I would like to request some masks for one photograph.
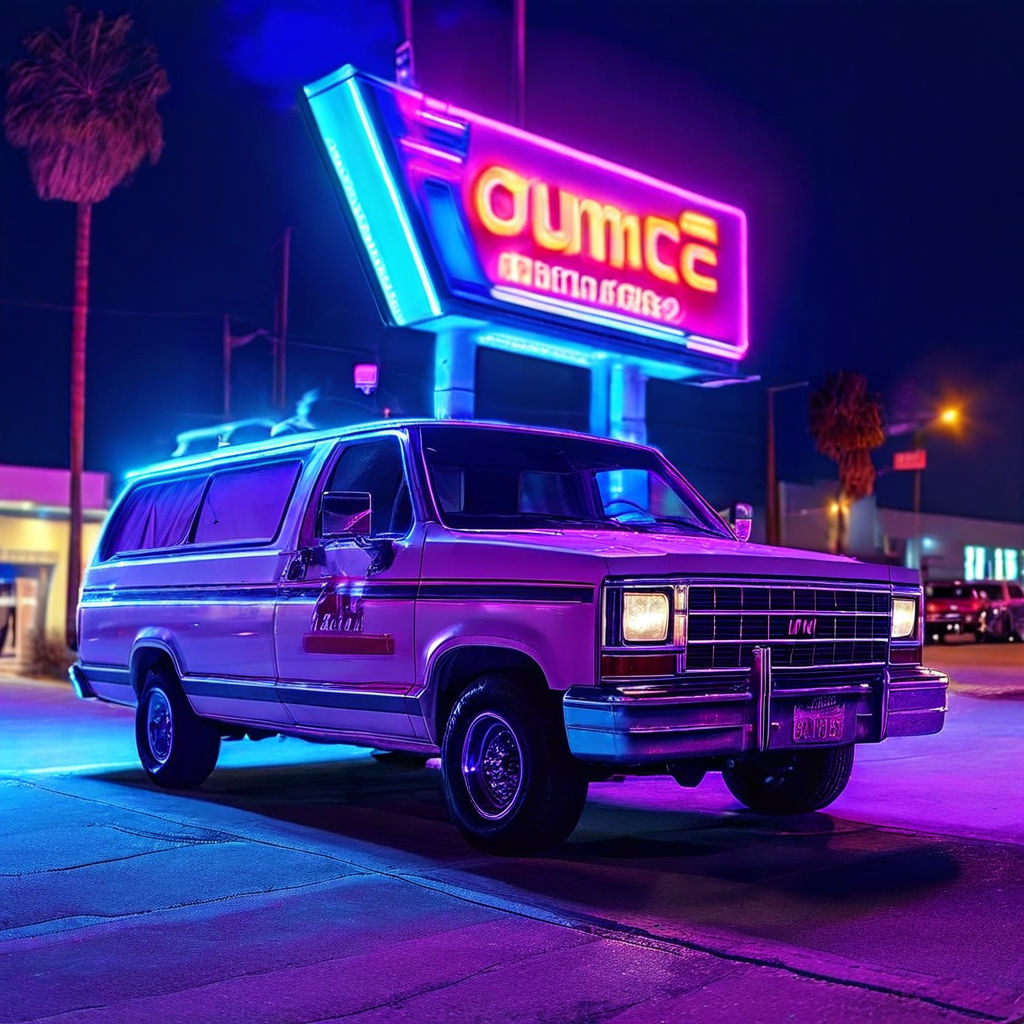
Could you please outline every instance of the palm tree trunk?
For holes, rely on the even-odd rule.
[[[66,641],[72,649],[77,648],[77,611],[82,565],[82,526],[83,514],[82,483],[84,448],[86,359],[86,329],[87,323],[91,217],[92,203],[82,202],[76,206],[76,232],[72,316],[70,450],[70,525],[67,582],[66,615]]]
[[[846,521],[846,504],[844,498],[844,491],[840,490],[836,499],[837,510],[836,519],[836,536],[834,553],[838,555],[845,555],[847,522]]]

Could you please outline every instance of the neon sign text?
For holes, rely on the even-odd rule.
[[[674,324],[680,322],[682,310],[679,300],[674,297],[661,295],[649,288],[642,288],[627,282],[580,273],[578,270],[550,264],[545,261],[507,251],[500,254],[498,266],[498,276],[503,283],[544,292],[589,304],[613,308],[625,313]]]
[[[527,237],[543,250],[568,255],[580,254],[594,262],[614,268],[645,272],[654,278],[672,285],[683,284],[694,290],[709,293],[718,292],[718,222],[707,214],[685,209],[673,219],[655,215],[639,215],[609,203],[577,195],[496,164],[486,167],[478,176],[473,191],[475,210],[484,229],[502,238]],[[602,305],[618,304],[601,301]]]

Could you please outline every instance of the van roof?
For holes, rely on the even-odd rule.
[[[576,431],[479,420],[441,420],[430,418],[404,418],[372,421],[354,425],[293,433],[238,445],[229,445],[210,451],[165,460],[127,473],[125,479],[130,480],[216,465],[223,462],[230,462],[306,449],[321,442],[355,436],[425,426],[455,426],[505,430],[578,437],[593,440],[595,436]],[[602,439],[624,444],[633,443],[616,439]]]

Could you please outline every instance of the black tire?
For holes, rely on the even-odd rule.
[[[162,788],[188,789],[197,787],[209,776],[216,764],[220,747],[220,733],[215,724],[196,715],[188,703],[177,680],[165,667],[154,667],[148,671],[141,693],[136,713],[136,742],[141,764],[151,780]]]
[[[576,826],[585,804],[588,784],[581,765],[570,755],[563,725],[554,698],[534,694],[505,676],[485,676],[472,683],[457,701],[449,717],[442,742],[441,765],[446,800],[453,823],[469,843],[487,852],[501,854],[530,854],[554,847],[566,839]]]
[[[723,771],[723,778],[730,792],[742,803],[755,812],[766,814],[794,814],[819,810],[835,800],[848,783],[854,762],[854,744],[835,747],[770,753],[735,762]]]

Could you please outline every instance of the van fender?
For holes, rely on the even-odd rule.
[[[435,639],[427,649],[425,669],[421,685],[411,696],[419,696],[431,689],[431,682],[435,679],[438,662],[446,655],[459,648],[474,647],[486,647],[514,651],[527,657],[537,664],[545,679],[552,685],[548,662],[539,646],[520,637],[515,638],[490,634],[469,634],[453,632]]]
[[[453,699],[453,694],[446,689],[444,662],[447,656],[469,651],[494,650],[495,664],[489,667],[499,671],[527,667],[523,662],[528,662],[538,670],[546,687],[550,690],[553,684],[549,674],[549,662],[536,644],[523,639],[489,634],[453,634],[437,638],[428,648],[422,685],[411,696],[418,697],[421,714],[428,736],[440,746],[443,729],[444,705]],[[487,671],[486,656],[480,667],[482,671]]]
[[[169,630],[159,627],[147,627],[139,632],[132,644],[129,660],[130,681],[137,700],[139,696],[143,680],[139,676],[138,668],[140,656],[147,650],[158,649],[167,655],[179,680],[184,677],[184,661],[173,634]]]

